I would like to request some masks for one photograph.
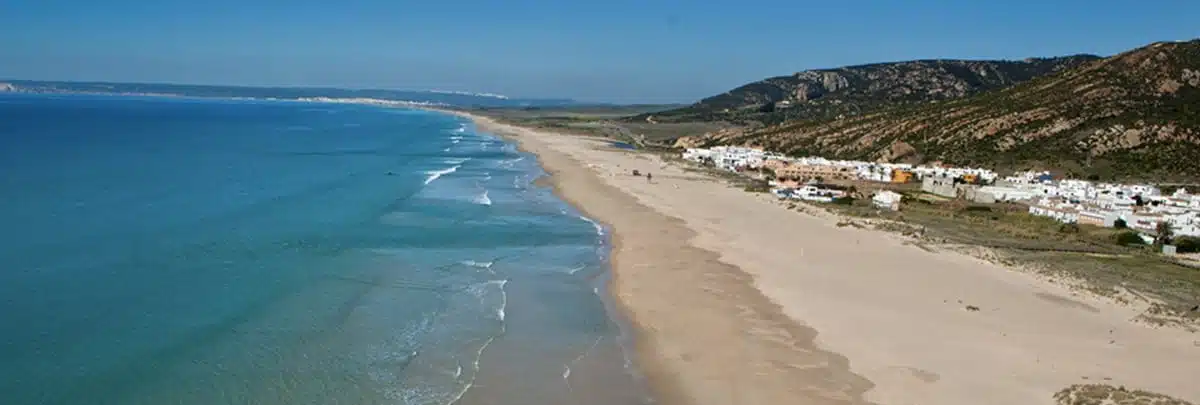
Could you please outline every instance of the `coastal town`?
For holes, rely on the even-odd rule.
[[[726,171],[742,173],[768,182],[770,191],[780,198],[823,203],[830,203],[850,197],[854,191],[869,190],[872,204],[880,209],[899,210],[904,196],[900,191],[909,190],[944,199],[960,199],[975,204],[1011,203],[1026,206],[1030,215],[1048,217],[1063,223],[1113,228],[1126,228],[1135,232],[1146,244],[1163,243],[1164,233],[1178,237],[1200,237],[1200,196],[1180,187],[1169,193],[1152,184],[1121,184],[1060,178],[1047,171],[1029,171],[1003,176],[989,169],[956,167],[938,164],[920,165],[825,159],[821,157],[792,157],[755,148],[732,146],[718,146],[710,148],[689,148],[681,154],[684,159]]]

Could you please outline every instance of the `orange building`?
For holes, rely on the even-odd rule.
[[[896,169],[892,171],[892,183],[910,183],[913,179],[914,175],[911,171],[900,169]]]
[[[781,179],[806,180],[819,178],[826,181],[833,180],[847,180],[855,177],[855,173],[850,168],[830,165],[807,165],[802,164],[783,167],[775,170],[776,178]]]

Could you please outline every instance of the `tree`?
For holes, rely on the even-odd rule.
[[[1165,221],[1161,221],[1156,225],[1155,236],[1155,244],[1162,245],[1169,244],[1171,239],[1173,235],[1173,231],[1170,223]]]
[[[1143,239],[1139,236],[1137,232],[1129,231],[1124,231],[1119,233],[1114,236],[1115,242],[1120,245],[1143,245],[1144,243]]]
[[[1125,229],[1127,228],[1127,224],[1125,220],[1119,218],[1114,221],[1113,226],[1116,229]]]
[[[763,179],[770,181],[777,180],[775,173],[772,169],[765,167],[760,167],[759,172]]]
[[[1077,234],[1081,231],[1078,225],[1074,223],[1065,223],[1060,226],[1058,232],[1066,234]]]
[[[1174,239],[1173,242],[1177,249],[1177,253],[1193,253],[1200,252],[1200,238],[1191,236],[1181,236]]]

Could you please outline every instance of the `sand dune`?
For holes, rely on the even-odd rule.
[[[957,253],[936,253],[905,245],[898,236],[836,225],[828,219],[791,212],[762,195],[754,195],[667,164],[653,156],[617,150],[600,141],[513,127],[474,117],[483,128],[516,139],[523,148],[538,155],[561,196],[614,228],[614,294],[638,328],[639,364],[647,373],[663,404],[800,404],[875,403],[893,405],[1052,404],[1054,392],[1076,383],[1105,383],[1155,391],[1194,402],[1200,400],[1200,335],[1132,322],[1140,309],[1085,295],[1028,273],[1004,268]],[[653,182],[628,174],[634,169],[655,174]]]

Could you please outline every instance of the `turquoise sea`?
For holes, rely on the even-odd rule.
[[[604,229],[531,181],[542,175],[535,158],[453,116],[423,111],[337,104],[196,99],[0,94],[0,377],[0,404],[637,404],[649,401],[635,370],[628,364],[627,342],[603,299],[607,252]]]

